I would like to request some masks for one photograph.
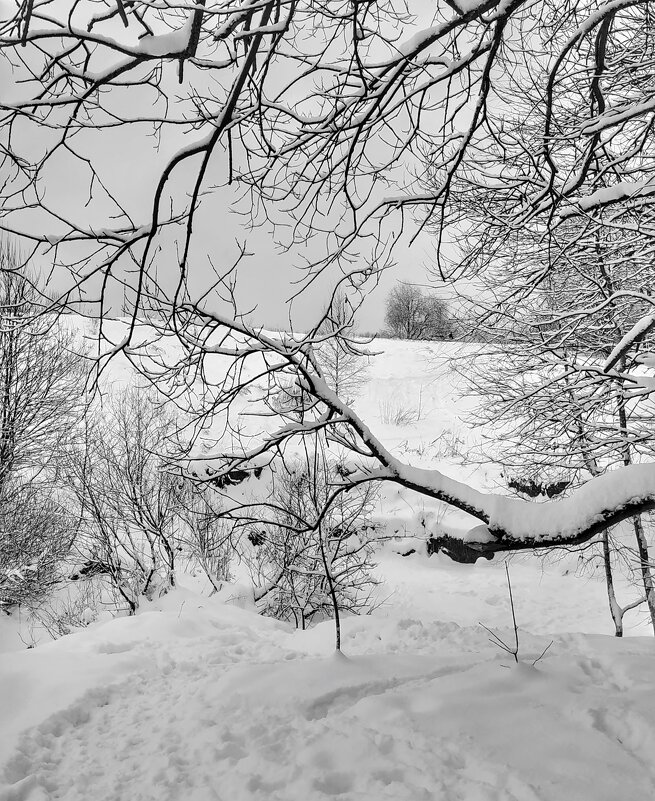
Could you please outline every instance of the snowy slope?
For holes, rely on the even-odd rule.
[[[559,636],[536,668],[530,665],[550,640],[524,634],[524,662],[517,666],[490,645],[481,627],[385,614],[376,637],[376,616],[345,621],[345,658],[332,653],[332,630],[327,622],[304,634],[246,611],[179,590],[135,618],[114,620],[33,650],[4,657],[0,664],[1,756],[6,762],[0,781],[1,801],[64,799],[75,801],[254,799],[304,800],[337,797],[345,801],[438,799],[542,801],[630,801],[654,797],[655,702],[652,640],[572,635]]]
[[[521,555],[510,563],[519,628],[521,665],[490,643],[482,622],[507,642],[513,642],[505,573],[501,560],[460,566],[443,557],[398,556],[388,544],[379,553],[377,608],[371,615],[347,618],[343,624],[343,656],[334,655],[332,623],[324,622],[304,633],[226,601],[228,594],[208,598],[188,576],[174,592],[143,608],[136,617],[101,621],[55,642],[27,650],[16,637],[0,648],[0,801],[265,801],[311,801],[332,798],[354,801],[642,801],[655,797],[655,641],[647,636],[614,639],[601,576],[577,573],[575,555],[555,563]],[[403,342],[379,342],[356,408],[395,453],[419,466],[436,466],[483,489],[495,486],[499,476],[492,466],[476,464],[469,456],[481,433],[467,430],[460,419],[471,401],[458,398],[459,380],[446,361],[461,348],[455,343],[414,346]],[[440,526],[462,527],[466,520],[393,487],[382,494],[379,515],[411,530],[422,515]],[[649,634],[642,611],[626,614],[626,634]],[[132,381],[129,365],[118,359],[105,379],[110,383]],[[398,425],[389,415],[400,406],[415,412]],[[551,642],[544,658],[531,665]],[[0,636],[12,620],[3,619]]]

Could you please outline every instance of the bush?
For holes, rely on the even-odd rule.
[[[219,497],[211,485],[199,484],[185,480],[181,488],[182,501],[179,512],[181,522],[179,540],[185,547],[194,563],[205,573],[213,588],[213,592],[220,591],[224,582],[230,582],[230,566],[235,553],[235,549],[232,539],[233,524],[222,515]]]
[[[51,497],[51,489],[45,490],[37,485],[18,483],[9,487],[5,481],[0,504],[0,608],[9,612],[14,605],[34,609],[60,581],[62,576],[61,566],[70,549],[75,529],[73,522],[60,503]]]
[[[45,297],[27,273],[17,251],[8,242],[0,241],[0,605],[7,610],[16,605],[31,608],[40,602],[61,578],[59,566],[69,550],[75,529],[60,497],[62,493],[61,470],[66,445],[74,438],[84,410],[85,366],[80,354],[74,352],[74,337],[61,321],[44,312]]]
[[[370,610],[375,581],[371,576],[373,547],[363,532],[375,498],[375,489],[369,485],[342,493],[329,506],[327,513],[321,515],[340,477],[338,461],[320,457],[316,459],[299,459],[283,465],[278,474],[271,504],[275,518],[250,531],[248,537],[255,553],[252,565],[256,602],[263,613],[292,623],[303,629],[313,622],[337,616],[339,610],[357,613]]]
[[[179,478],[169,470],[167,454],[175,440],[177,429],[174,414],[151,394],[135,387],[116,392],[105,400],[102,409],[88,415],[85,442],[70,454],[68,479],[79,508],[80,527],[79,546],[85,559],[103,566],[102,572],[132,613],[136,611],[141,597],[151,598],[174,585],[182,497]]]

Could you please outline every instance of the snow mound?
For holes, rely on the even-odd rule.
[[[39,649],[4,655],[0,668],[2,699],[0,801],[43,801],[47,799],[118,801],[128,798],[163,801],[225,799],[287,801],[336,798],[351,801],[460,799],[542,801],[634,800],[654,797],[655,703],[652,667],[655,649],[651,640],[569,635],[557,638],[541,662],[531,665],[550,640],[523,634],[521,664],[491,646],[482,628],[407,616],[402,592],[396,607],[388,606],[373,616],[344,620],[345,657],[332,652],[332,628],[328,622],[304,633],[246,610],[177,590],[140,615],[98,624]],[[393,557],[405,572],[420,569],[425,560]]]

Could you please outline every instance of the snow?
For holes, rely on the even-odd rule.
[[[506,596],[502,592],[503,571],[456,566],[455,571],[438,560],[386,556],[383,566],[389,600],[375,615],[344,620],[344,656],[334,655],[329,621],[305,633],[189,591],[177,590],[140,615],[98,624],[44,647],[7,655],[0,661],[1,759],[0,799],[88,799],[92,787],[94,799],[284,799],[413,800],[442,798],[600,801],[652,798],[655,780],[651,757],[655,743],[652,640],[560,633],[540,663],[531,666],[552,638],[520,633],[523,661],[517,666],[488,642],[487,633],[473,622],[476,611],[503,638],[509,638]],[[519,615],[529,589],[518,567],[515,594]],[[443,619],[459,605],[468,612],[468,622]],[[454,604],[446,591],[457,587],[461,596]]]
[[[655,191],[655,185],[649,180],[636,181],[638,182],[622,181],[611,186],[602,188],[587,196],[580,198],[579,203],[580,208],[584,211],[588,211],[598,207],[606,205],[626,199],[641,196],[652,195]]]
[[[652,112],[655,104],[652,98],[641,103],[633,103],[621,104],[616,107],[611,107],[601,114],[584,125],[581,130],[582,136],[589,136],[603,131],[609,128],[615,128],[626,121],[647,115]],[[607,16],[608,10],[606,6],[602,13]],[[625,0],[620,0],[620,2],[625,2]]]
[[[454,0],[453,5],[455,5],[462,15],[466,14],[474,13],[486,5],[487,5],[487,0]]]
[[[141,39],[137,49],[150,56],[161,56],[178,53],[183,53],[188,47],[192,31],[194,15],[193,11],[188,13],[187,18],[183,25],[178,29],[169,32],[151,36],[147,36]]]
[[[510,572],[519,630],[519,663],[491,643],[482,622],[505,642],[514,642],[503,561],[458,565],[444,556],[398,555],[399,543],[388,542],[378,549],[377,605],[371,614],[342,620],[343,655],[334,654],[334,627],[329,620],[303,632],[255,613],[249,588],[240,579],[212,596],[192,576],[179,572],[181,586],[153,603],[144,603],[135,617],[97,620],[61,639],[29,649],[11,632],[12,616],[0,616],[0,801],[121,801],[128,799],[147,801],[320,801],[334,797],[346,801],[592,801],[639,801],[655,797],[655,641],[650,635],[614,639],[601,570],[581,570],[576,553],[542,561],[527,555],[511,559]],[[481,498],[500,478],[492,465],[476,464],[470,456],[482,432],[468,430],[460,420],[470,402],[457,397],[458,379],[446,362],[461,346],[379,342],[382,355],[371,360],[355,407],[393,454],[426,471],[448,470],[452,481],[466,481]],[[397,485],[384,487],[377,515],[402,533],[450,531],[480,543],[489,530],[470,517]],[[610,477],[577,495],[583,517],[616,499],[611,493],[651,491],[653,471],[634,470],[623,484]],[[530,505],[536,519],[526,520],[526,504],[506,498],[493,511],[494,518],[537,532],[558,505],[554,502]],[[643,608],[626,613],[626,635],[649,635]],[[400,424],[383,421],[382,400],[416,411]],[[109,368],[107,381],[130,381],[128,361],[121,356]],[[622,604],[632,589],[617,572],[617,593]],[[121,340],[121,322],[107,325],[113,339]]]
[[[395,466],[401,481],[444,498],[448,498],[473,515],[487,517],[487,523],[469,527],[464,538],[467,542],[485,543],[498,536],[517,542],[566,540],[577,536],[606,519],[610,513],[634,506],[643,501],[655,500],[655,464],[644,463],[622,467],[592,479],[578,489],[570,497],[539,503],[480,491],[469,485],[445,475],[440,471],[399,464]]]
[[[612,368],[627,351],[642,339],[655,325],[655,315],[646,315],[638,320],[634,325],[622,338],[619,343],[615,346],[604,364],[603,369],[606,372]]]
[[[638,464],[612,471],[591,480],[577,490],[571,497],[539,504],[530,503],[516,499],[495,497],[492,506],[489,527],[512,532],[514,537],[537,540],[546,539],[556,531],[560,537],[573,536],[600,521],[607,510],[619,509],[633,503],[655,496],[655,464]]]
[[[397,46],[398,53],[404,56],[412,56],[421,52],[424,48],[437,41],[444,27],[443,25],[437,25],[420,30],[413,34],[406,40]]]
[[[649,391],[649,392],[655,390],[655,378],[643,376],[633,375],[628,376],[636,383],[638,387],[642,388]]]

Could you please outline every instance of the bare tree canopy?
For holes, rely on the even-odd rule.
[[[579,542],[623,518],[655,506],[655,467],[637,464],[590,481],[573,498],[538,507],[479,493],[438,473],[401,464],[327,385],[314,353],[321,320],[304,337],[273,337],[244,323],[242,308],[225,315],[214,294],[196,290],[190,276],[193,261],[205,255],[195,238],[203,207],[220,191],[241,194],[251,223],[270,225],[289,248],[314,238],[322,255],[306,264],[302,288],[323,270],[333,267],[355,302],[391,263],[392,247],[412,211],[420,225],[429,224],[438,236],[438,267],[444,277],[478,277],[519,230],[548,233],[545,247],[571,218],[621,228],[643,255],[652,251],[655,162],[651,157],[655,91],[652,4],[645,0],[538,0],[452,0],[437,3],[434,19],[422,26],[394,3],[236,2],[79,2],[68,12],[24,0],[0,24],[3,75],[14,74],[0,98],[0,226],[49,254],[59,272],[73,275],[70,300],[80,291],[99,294],[101,314],[113,283],[124,295],[133,320],[155,306],[163,337],[174,331],[184,346],[182,361],[163,379],[175,397],[175,376],[209,376],[204,360],[220,354],[234,360],[228,375],[209,386],[200,416],[226,412],[252,381],[241,368],[256,359],[259,378],[293,377],[305,397],[302,407],[250,449],[225,454],[224,470],[280,448],[286,441],[324,428],[341,444],[378,466],[352,475],[343,487],[374,479],[395,481],[464,509],[484,523],[467,538],[470,550],[481,552]],[[548,270],[525,263],[515,275],[523,298],[542,285]],[[134,183],[113,179],[117,164],[137,158],[144,167],[136,203]],[[158,286],[156,264],[174,252],[176,264],[171,288]],[[652,309],[651,288],[637,286],[621,291]],[[449,261],[449,245],[466,239],[466,259]],[[233,299],[224,270],[216,286]],[[359,249],[367,247],[369,259],[357,260]],[[118,347],[129,350],[130,334]]]
[[[69,13],[24,0],[0,24],[0,51],[4,57],[1,108],[2,227],[45,247],[82,282],[110,274],[119,285],[128,282],[130,305],[138,308],[159,247],[176,240],[180,282],[187,278],[200,199],[229,184],[240,189],[256,222],[268,217],[288,243],[319,237],[324,251],[309,272],[336,261],[356,283],[388,264],[389,250],[409,207],[437,228],[441,238],[462,233],[457,198],[463,193],[475,199],[490,224],[510,229],[544,218],[551,226],[573,215],[588,217],[607,207],[622,224],[627,210],[639,210],[640,227],[650,220],[652,161],[648,156],[655,85],[649,65],[653,55],[651,8],[647,0],[540,2],[486,0],[438,3],[433,21],[419,23],[403,8],[389,2],[334,7],[314,3],[244,2],[108,3],[82,0]],[[112,179],[122,161],[141,170],[139,204],[131,202],[134,189]],[[363,268],[351,260],[359,245],[374,236],[373,261]],[[424,180],[426,158],[431,180]]]
[[[19,270],[19,253],[4,241],[0,241],[0,609],[17,604],[34,605],[60,581],[59,566],[69,551],[75,535],[75,520],[64,497],[60,479],[65,449],[73,442],[83,413],[86,370],[80,353],[83,349],[72,333],[50,315],[42,316],[42,309],[47,300],[29,276]]]
[[[424,294],[418,287],[406,284],[398,284],[390,293],[387,299],[387,305],[385,321],[392,336],[408,339],[423,340],[431,340],[447,338],[450,328],[446,302],[437,297]]]

